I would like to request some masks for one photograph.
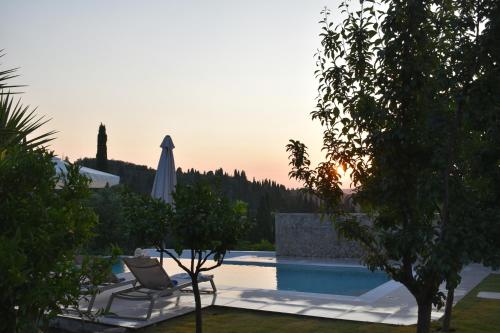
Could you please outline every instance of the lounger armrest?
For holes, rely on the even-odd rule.
[[[191,280],[190,276],[186,273],[179,273],[174,275],[173,276],[172,274],[171,279],[174,279],[178,281],[181,280],[181,281],[188,280],[190,281]],[[214,275],[212,275],[200,274],[198,277],[198,282],[203,282],[208,281],[214,278]]]
[[[131,284],[133,284],[137,281],[134,279],[130,280],[125,280],[117,283],[113,283],[109,284],[108,283],[97,286],[97,290],[100,292],[103,292],[108,290],[117,288]]]

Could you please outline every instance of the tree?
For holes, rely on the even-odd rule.
[[[454,134],[453,153],[459,158],[455,158],[455,168],[463,186],[458,193],[449,192],[449,220],[460,221],[459,226],[475,236],[462,239],[456,239],[454,248],[449,259],[461,268],[460,262],[455,259],[461,257],[468,261],[480,262],[497,269],[500,265],[500,192],[500,169],[498,168],[500,135],[500,120],[497,116],[500,112],[500,95],[491,92],[500,90],[500,45],[498,38],[500,31],[500,7],[498,3],[480,1],[464,6],[460,12],[461,20],[452,33],[462,47],[455,51],[464,58],[456,63],[454,70],[461,74],[459,97],[455,122],[457,130]],[[442,330],[446,332],[450,330],[454,290],[457,284],[457,279],[447,279],[448,292]],[[474,35],[471,31],[471,27],[476,30]],[[453,239],[453,232],[448,231]],[[484,29],[479,28],[484,23]]]
[[[108,171],[107,147],[106,145],[107,141],[107,137],[105,125],[101,123],[99,127],[98,137],[97,144],[96,163],[96,167],[97,169],[105,172]]]
[[[52,160],[53,154],[41,146],[52,140],[53,131],[39,134],[33,138],[28,138],[46,122],[27,107],[23,107],[20,101],[14,102],[13,95],[0,89],[0,302],[0,310],[2,317],[0,324],[0,332],[36,332],[65,306],[76,306],[80,297],[80,281],[82,274],[91,272],[78,270],[74,266],[74,256],[91,236],[90,230],[96,222],[96,216],[90,209],[85,207],[84,202],[89,194],[88,179],[80,174],[77,166],[69,165],[65,184],[60,190],[55,190],[58,179]],[[6,82],[14,71],[0,71],[0,88],[14,88]]]
[[[255,221],[255,224],[253,232],[254,241],[258,242],[264,240],[271,242],[274,242],[274,219],[271,208],[270,197],[268,193],[264,193],[259,200]]]
[[[87,204],[91,208],[92,208],[99,218],[99,223],[94,227],[93,232],[94,236],[88,246],[88,250],[93,253],[100,254],[110,253],[113,244],[121,249],[126,250],[133,250],[130,240],[130,226],[125,215],[124,201],[125,191],[121,186],[114,186],[97,190],[92,192]]]
[[[226,253],[236,245],[245,228],[246,205],[241,202],[231,203],[225,198],[218,195],[207,185],[197,184],[184,186],[177,185],[174,195],[175,209],[171,210],[169,221],[169,230],[174,238],[176,255],[168,250],[163,250],[191,277],[196,307],[196,333],[202,333],[201,299],[198,284],[199,275],[222,265]],[[190,251],[190,264],[186,265],[179,259],[184,248]],[[211,259],[215,262],[209,266],[204,265]]]
[[[75,269],[74,264],[75,255],[91,237],[91,230],[97,220],[93,211],[82,204],[89,194],[88,179],[80,175],[77,166],[70,166],[65,186],[59,190],[55,190],[57,180],[51,154],[42,149],[28,150],[11,146],[0,163],[0,240],[0,310],[4,315],[1,323],[2,331],[11,332],[25,332],[36,331],[39,326],[60,312],[62,307],[77,305],[80,294],[80,272]]]
[[[170,206],[161,199],[152,198],[150,195],[137,194],[132,192],[124,192],[122,195],[123,199],[124,214],[126,218],[130,236],[129,241],[133,244],[133,248],[144,245],[155,246],[160,252],[164,249],[168,235],[168,218],[170,210]]]
[[[481,41],[495,36],[482,26],[490,27],[495,18],[496,1],[399,1],[383,0],[378,2],[360,0],[360,6],[354,10],[345,3],[340,6],[344,19],[337,28],[327,20],[329,12],[325,11],[321,36],[323,49],[317,55],[319,85],[317,107],[311,116],[324,126],[324,148],[327,158],[317,167],[311,168],[306,145],[293,139],[287,147],[290,154],[292,170],[290,176],[304,181],[307,188],[321,198],[326,211],[339,211],[342,193],[337,168],[349,169],[356,190],[353,197],[373,218],[373,224],[366,226],[353,219],[335,222],[341,233],[360,242],[366,250],[365,262],[372,269],[383,269],[395,280],[405,285],[415,298],[419,307],[417,332],[429,332],[432,305],[441,306],[443,297],[438,288],[443,280],[451,290],[458,284],[460,269],[473,258],[465,254],[486,234],[486,229],[474,215],[480,208],[472,198],[482,198],[480,202],[494,211],[499,204],[491,202],[491,194],[487,194],[478,187],[476,175],[479,169],[467,168],[466,156],[472,155],[469,143],[474,142],[490,153],[495,152],[477,139],[484,136],[484,128],[480,123],[473,124],[470,120],[474,106],[470,102],[473,89],[487,74],[485,66],[494,67],[498,72],[498,61],[491,59],[493,52],[485,51]],[[492,90],[498,83],[483,83],[483,92]],[[498,111],[489,100],[487,115]],[[496,152],[492,160],[499,160]]]

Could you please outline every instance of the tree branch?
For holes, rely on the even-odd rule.
[[[223,254],[221,258],[216,262],[218,263],[210,267],[204,268],[202,268],[198,271],[201,272],[208,271],[218,267],[221,266],[225,257],[225,254]]]
[[[203,264],[207,261],[208,257],[214,253],[214,252],[212,249],[203,259],[199,267],[203,266]]]
[[[191,249],[191,272],[194,272],[194,258],[195,256],[194,251],[195,250]]]
[[[169,256],[177,263],[179,267],[181,267],[184,271],[190,275],[191,275],[191,271],[181,263],[181,261],[173,254],[169,251],[165,249],[164,249],[161,251],[165,253]]]
[[[199,267],[200,268],[202,264],[201,265],[202,258],[201,260],[202,255],[202,251],[200,250],[201,251],[197,251],[198,255],[196,268],[195,273],[196,275],[199,271]]]

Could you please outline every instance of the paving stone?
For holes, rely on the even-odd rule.
[[[490,299],[495,299],[500,300],[500,292],[485,292],[483,291],[478,293],[477,297],[481,298]]]

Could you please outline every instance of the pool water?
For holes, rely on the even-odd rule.
[[[295,264],[287,263],[268,263],[227,261],[221,266],[209,272],[209,274],[214,274],[216,285],[249,288],[277,290],[340,295],[358,296],[389,281],[389,277],[384,273],[380,271],[373,272],[363,267],[332,266]],[[185,272],[171,259],[164,259],[163,265],[168,274],[172,275]],[[128,271],[127,267],[122,263],[118,263],[113,268],[114,273],[120,273]],[[185,259],[181,259],[184,265],[189,265],[190,261]],[[212,264],[208,260],[205,265]]]

